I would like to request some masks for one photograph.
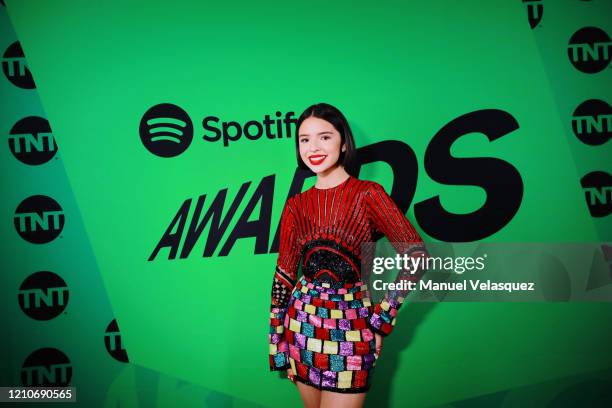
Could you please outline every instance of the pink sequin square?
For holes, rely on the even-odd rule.
[[[347,366],[347,370],[351,370],[352,371],[361,369],[362,358],[358,355],[354,356],[348,356],[346,357],[347,361],[346,362]]]
[[[300,299],[296,299],[294,302],[294,305],[295,309],[302,310],[302,307],[303,303]]]
[[[300,361],[300,352],[299,348],[295,346],[290,344],[289,347],[289,356],[295,360],[298,361]]]
[[[324,300],[329,300],[329,297],[327,293],[321,293],[320,296],[321,299]]]
[[[371,330],[369,329],[362,329],[361,332],[362,340],[365,341],[371,341],[374,337],[374,336]]]
[[[329,329],[336,329],[336,320],[334,319],[324,319],[323,327]]]
[[[356,319],[357,317],[357,310],[355,309],[348,309],[344,311],[346,319]]]
[[[321,327],[322,325],[322,319],[320,316],[312,315],[312,314],[308,316],[309,323],[315,326],[316,327]]]

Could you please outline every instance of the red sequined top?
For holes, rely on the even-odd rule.
[[[350,177],[335,187],[324,189],[313,187],[290,198],[283,209],[280,226],[280,243],[277,263],[272,288],[272,304],[271,333],[280,333],[289,298],[297,280],[297,273],[301,262],[303,276],[311,280],[339,284],[348,284],[359,281],[367,282],[368,276],[361,276],[362,243],[371,242],[377,232],[385,235],[394,246],[399,254],[407,254],[415,256],[426,251],[420,236],[403,213],[379,183]],[[382,301],[375,305],[369,323],[372,330],[382,335],[389,335],[395,322],[394,317],[408,291],[388,291]],[[401,272],[395,280],[418,280],[420,273],[410,274]]]

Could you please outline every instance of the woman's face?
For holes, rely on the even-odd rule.
[[[315,173],[319,173],[324,172],[334,167],[338,161],[341,150],[345,152],[345,147],[342,143],[341,136],[332,124],[322,119],[314,117],[309,117],[303,121],[298,131],[298,136],[300,156],[306,165]]]

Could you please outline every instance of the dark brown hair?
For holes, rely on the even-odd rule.
[[[343,114],[335,107],[326,103],[318,103],[307,107],[297,120],[295,140],[296,148],[296,152],[298,167],[302,169],[309,169],[300,156],[299,147],[299,129],[303,121],[310,117],[314,117],[322,119],[332,124],[336,130],[340,133],[341,139],[341,147],[344,142],[346,149],[344,152],[340,151],[340,155],[338,161],[350,175],[356,176],[353,171],[356,159],[356,150],[353,135],[347,120]]]

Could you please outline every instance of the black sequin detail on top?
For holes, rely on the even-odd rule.
[[[303,275],[315,283],[320,283],[324,282],[331,283],[353,283],[359,281],[360,277],[360,258],[353,254],[341,245],[333,241],[320,239],[311,241],[304,246],[302,252],[302,269]]]

